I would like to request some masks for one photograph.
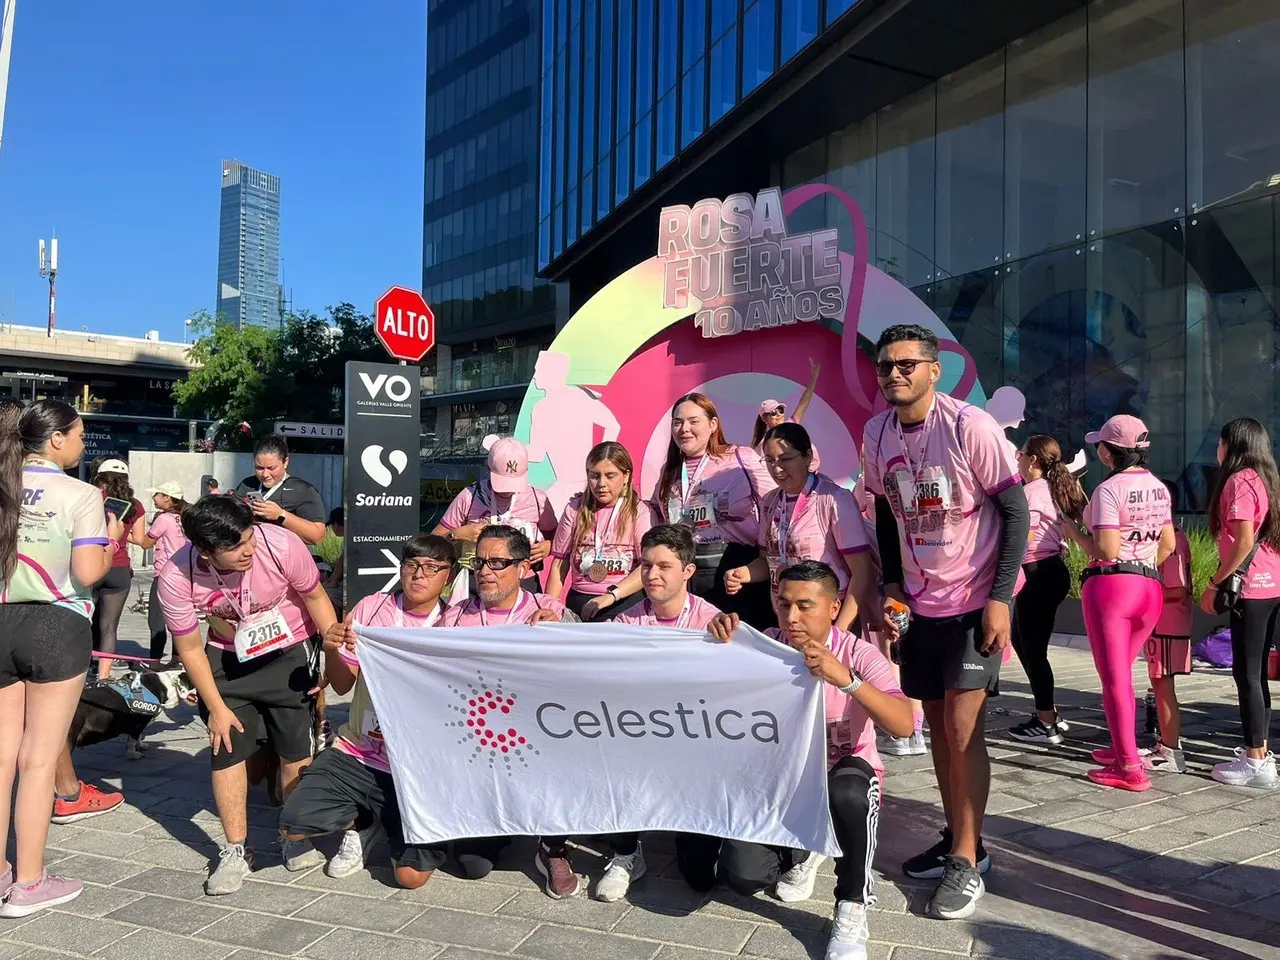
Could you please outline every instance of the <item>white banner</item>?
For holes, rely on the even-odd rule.
[[[694,631],[611,624],[547,624],[405,630],[357,628],[359,659],[388,749],[408,843],[426,843],[466,837],[529,835],[589,835],[649,830],[698,833],[839,854],[829,817],[822,686],[806,671],[801,654],[744,626],[727,645]]]

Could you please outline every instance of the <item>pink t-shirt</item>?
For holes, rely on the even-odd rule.
[[[1160,617],[1153,631],[1153,636],[1189,639],[1192,632],[1195,602],[1192,590],[1191,567],[1191,548],[1187,537],[1181,529],[1175,529],[1176,549],[1159,568],[1166,595],[1171,590],[1182,590],[1182,596],[1177,599],[1164,598]]]
[[[657,515],[669,522],[684,521],[692,526],[695,540],[701,543],[731,542],[754,546],[759,540],[759,504],[765,494],[776,486],[760,456],[748,446],[730,447],[722,457],[695,458],[685,462],[690,488],[683,494],[679,476],[671,490],[655,492],[654,504]]]
[[[362,675],[358,675],[354,687],[346,721],[338,731],[332,747],[359,760],[366,765],[385,772],[391,772],[385,744],[375,710]],[[398,628],[427,628],[438,622],[444,610],[443,603],[437,606],[424,618],[403,611],[403,597],[398,591],[396,594],[376,593],[362,599],[352,611],[352,623],[367,627]],[[353,652],[342,646],[337,653],[345,663],[358,670],[359,666],[358,648]]]
[[[987,601],[995,578],[1002,519],[992,498],[1020,481],[1003,430],[986,410],[939,392],[923,424],[901,429],[893,409],[875,415],[866,426],[863,448],[866,483],[873,495],[887,497],[898,523],[906,593],[912,612],[929,617],[950,617],[981,609]],[[1021,589],[1024,578],[1020,570],[1014,591]]]
[[[601,595],[631,572],[639,561],[641,537],[653,526],[651,506],[643,501],[637,501],[635,522],[623,529],[621,516],[614,520],[616,509],[613,505],[597,511],[593,530],[588,531],[576,546],[572,541],[576,532],[583,494],[577,494],[567,504],[554,536],[552,554],[556,559],[570,559],[568,585],[575,591],[590,595]],[[606,572],[605,580],[593,582],[587,573],[596,562],[602,564]],[[599,551],[597,555],[597,535],[599,539]]]
[[[1161,529],[1173,522],[1168,491],[1162,482],[1146,470],[1130,470],[1108,476],[1095,490],[1084,513],[1084,520],[1090,531],[1117,530],[1121,532],[1121,545],[1118,560],[1155,565]]]
[[[840,692],[839,688],[824,681],[824,696],[829,769],[846,756],[855,756],[865,760],[882,778],[884,767],[875,745],[876,739],[874,725],[865,710],[854,697]],[[872,644],[833,626],[829,645],[836,657],[857,677],[886,694],[902,695],[890,661]],[[784,643],[779,628],[770,628],[765,634]]]
[[[657,617],[648,598],[614,617],[614,623],[647,626],[659,626],[676,627],[693,630],[704,630],[709,622],[722,612],[706,600],[688,593],[685,604],[680,615],[673,621]]]
[[[567,610],[561,601],[548,595],[520,590],[514,609],[483,609],[480,600],[474,597],[459,601],[448,608],[437,626],[448,627],[499,626],[511,623],[528,623],[539,609],[550,609],[562,618]]]
[[[1030,528],[1028,545],[1024,562],[1032,562],[1062,555],[1065,551],[1063,520],[1051,495],[1047,480],[1040,478],[1024,485],[1030,516]]]
[[[824,475],[814,474],[808,479],[804,492],[797,497],[788,495],[776,488],[765,495],[761,509],[761,525],[759,543],[769,563],[771,582],[776,585],[778,576],[786,567],[801,560],[819,560],[828,564],[836,574],[842,591],[847,589],[850,577],[846,557],[852,554],[869,550],[864,521],[852,494]],[[786,557],[782,548],[785,539]]]
[[[532,543],[546,538],[556,529],[557,519],[545,493],[532,487],[510,499],[504,507],[485,481],[465,487],[454,499],[440,520],[440,526],[449,531],[477,522],[492,524],[501,523],[513,526],[525,534]]]
[[[317,633],[302,597],[320,584],[316,563],[301,539],[283,527],[274,525],[255,525],[256,549],[248,572],[218,572],[198,558],[196,549],[189,543],[177,550],[158,575],[158,596],[169,632],[176,637],[197,631],[201,615],[209,618],[208,644],[226,650],[233,650],[236,626],[243,616],[279,608],[291,633],[291,646]]]
[[[188,542],[182,529],[179,515],[169,512],[162,512],[157,514],[146,533],[147,537],[155,541],[154,554],[154,570],[159,573],[177,550]]]
[[[1252,521],[1257,537],[1268,514],[1269,502],[1264,483],[1254,469],[1249,468],[1237,472],[1226,480],[1219,499],[1220,529],[1217,539],[1220,557],[1226,558],[1231,555],[1237,539],[1233,521]],[[1256,551],[1240,595],[1247,599],[1266,599],[1280,597],[1280,557],[1271,546],[1264,544]]]

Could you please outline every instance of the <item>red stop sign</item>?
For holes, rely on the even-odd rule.
[[[435,346],[435,319],[433,311],[419,292],[399,286],[392,286],[375,302],[375,334],[393,358],[417,364]]]

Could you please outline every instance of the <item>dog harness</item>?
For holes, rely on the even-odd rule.
[[[141,675],[136,673],[128,673],[120,677],[88,682],[87,687],[109,690],[118,696],[123,702],[126,709],[130,712],[152,718],[161,713],[161,703],[155,694],[141,683]]]

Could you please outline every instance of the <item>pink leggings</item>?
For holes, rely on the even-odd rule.
[[[1082,591],[1082,610],[1092,653],[1101,681],[1103,706],[1117,760],[1127,768],[1140,765],[1135,730],[1135,698],[1132,679],[1133,664],[1149,638],[1160,616],[1163,601],[1161,582],[1136,574],[1111,574],[1093,576],[1085,582]]]

